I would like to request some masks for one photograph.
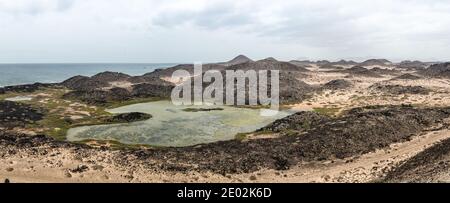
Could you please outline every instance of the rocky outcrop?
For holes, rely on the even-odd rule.
[[[156,76],[151,73],[148,73],[141,76],[137,76],[131,77],[127,79],[128,81],[134,84],[144,83],[156,85],[168,86],[172,86],[173,84]]]
[[[297,78],[295,72],[282,71],[284,72],[280,72],[280,83],[279,92],[280,100],[281,104],[285,104],[302,102],[303,101],[311,96],[313,92],[317,90],[316,88],[298,79]]]
[[[34,154],[36,155],[38,151],[33,147],[46,146],[46,148],[67,147],[76,147],[77,149],[90,148],[86,145],[76,144],[63,141],[59,141],[47,136],[43,135],[39,135],[31,136],[23,134],[6,131],[0,131],[0,145],[3,149],[7,148],[8,153],[15,153],[16,150],[31,150],[30,154]],[[47,152],[43,151],[43,155]]]
[[[64,99],[81,101],[89,104],[98,105],[103,105],[109,103],[107,102],[122,101],[127,100],[131,98],[131,94],[128,90],[121,88],[114,88],[110,90],[77,90],[64,94],[63,97]]]
[[[450,63],[440,63],[442,64],[437,64],[433,65],[426,69],[419,72],[419,74],[421,74],[428,77],[439,78],[450,78]]]
[[[397,75],[401,73],[400,71],[392,69],[381,68],[379,67],[375,67],[369,70],[373,71],[372,72],[382,75]]]
[[[338,66],[353,66],[358,65],[358,63],[354,61],[350,60],[349,61],[343,60],[339,60],[341,61],[333,62],[329,63],[329,65]]]
[[[143,83],[141,84],[137,84],[132,86],[132,90],[133,89],[131,93],[133,97],[152,97],[169,98],[171,95],[172,90],[174,87],[174,85],[163,85],[147,83]]]
[[[343,67],[341,66],[329,64],[325,64],[323,65],[322,65],[318,68],[321,69],[326,70],[329,69],[327,70],[341,69],[342,71]]]
[[[371,59],[367,60],[359,64],[359,66],[389,66],[393,64],[391,61],[384,59]]]
[[[19,127],[23,127],[27,124],[32,123],[38,121],[42,119],[44,115],[41,109],[36,109],[26,104],[16,102],[8,101],[0,101],[0,127],[10,128]]]
[[[110,82],[125,81],[132,76],[123,73],[106,71],[106,72],[99,73],[91,77],[91,79],[97,81]]]
[[[219,65],[223,65],[228,66],[240,64],[249,62],[253,62],[253,60],[252,60],[246,56],[244,55],[238,55],[238,56],[227,62],[221,63],[219,63]]]
[[[97,104],[102,105],[110,102],[119,101],[123,101],[138,97],[158,97],[165,98],[170,97],[171,91],[174,86],[174,84],[159,78],[151,73],[145,74],[141,76],[136,76],[132,77],[125,74],[114,72],[104,72],[93,76],[94,77],[76,76],[71,78],[61,83],[61,85],[73,90],[75,90],[68,93],[63,96],[65,99],[78,100],[91,104]],[[126,81],[135,85],[130,86],[131,91],[118,87],[111,88],[111,82],[121,82],[119,81],[125,82]]]
[[[422,77],[415,75],[407,73],[408,74],[404,74],[400,76],[394,78],[391,80],[417,80],[422,79]]]
[[[114,116],[105,120],[106,122],[111,123],[127,123],[131,122],[142,121],[147,120],[152,118],[152,115],[144,113],[136,112],[132,112],[130,113],[126,113],[114,115]]]
[[[325,65],[331,63],[330,61],[326,60],[318,60],[320,61],[316,61],[316,64],[319,66]]]
[[[270,60],[264,59],[266,60],[262,60],[254,62],[249,62],[232,66],[229,67],[225,70],[244,70],[242,71],[253,70],[257,71],[264,70],[270,70],[291,71],[306,72],[310,71],[305,68],[297,66],[287,62],[281,62],[274,60]]]
[[[404,163],[390,171],[382,181],[383,182],[415,182],[419,183],[430,182],[434,182],[449,181],[450,163],[450,139],[447,139],[427,149],[413,157],[408,160]]]
[[[395,66],[398,68],[409,70],[422,70],[429,66],[428,64],[420,61],[403,61]]]
[[[33,84],[18,85],[12,86],[6,86],[2,88],[0,88],[0,95],[2,91],[4,93],[9,92],[14,92],[25,93],[29,93],[34,92],[42,88],[54,87],[57,84],[49,83],[35,83]]]
[[[347,73],[351,76],[371,77],[381,77],[381,75],[377,73],[376,72],[366,68],[359,66],[355,66],[349,69],[344,70],[341,72]]]
[[[107,87],[111,85],[106,81],[92,79],[92,78],[84,76],[75,76],[73,77],[68,79],[59,84],[63,86],[73,90],[84,91],[90,91],[98,89],[103,87]]]
[[[188,72],[192,75],[194,72],[194,65],[192,64],[181,64],[176,66],[165,69],[160,69],[156,70],[153,72],[145,74],[144,76],[148,77],[150,76],[155,78],[172,77],[172,75],[175,71],[180,70],[184,70]],[[202,71],[204,72],[210,70],[217,70],[222,71],[220,70],[225,70],[228,66],[223,65],[219,64],[203,64],[202,67]]]
[[[430,93],[432,91],[431,90],[421,86],[411,86],[393,85],[389,85],[375,84],[369,87],[369,88],[374,90],[377,91],[394,95],[407,94],[419,94],[426,95]]]
[[[330,118],[326,116],[314,112],[310,112],[306,111],[307,112],[299,112],[284,118],[276,121],[261,129],[257,130],[257,132],[274,132],[276,133],[285,132],[289,130],[302,131],[306,131],[310,130],[312,126],[316,126],[320,123],[325,122],[330,120]]]
[[[303,61],[297,60],[292,60],[288,62],[290,63],[297,66],[305,67],[309,67],[312,65],[310,64],[315,64],[314,62],[307,60],[301,60]]]
[[[346,80],[340,79],[336,79],[338,80],[333,80],[327,83],[322,86],[322,89],[331,90],[339,90],[346,89],[352,87],[352,83]]]

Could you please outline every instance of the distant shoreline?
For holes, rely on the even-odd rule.
[[[162,69],[172,67],[178,65],[178,63],[14,63],[8,64],[4,63],[0,65],[0,72],[3,72],[0,76],[0,87],[40,83],[56,83],[61,82],[71,77],[78,75],[92,76],[100,72],[109,71],[122,72],[134,76],[136,76],[151,72],[157,69]]]

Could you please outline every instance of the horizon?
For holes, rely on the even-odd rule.
[[[282,2],[247,0],[238,2],[197,0],[181,1],[154,1],[138,0],[131,2],[101,0],[97,1],[63,0],[19,0],[0,2],[0,26],[4,29],[0,33],[0,63],[106,63],[159,63],[173,63],[173,61],[202,61],[210,63],[230,60],[238,53],[245,53],[251,59],[262,59],[271,56],[281,61],[298,60],[318,60],[323,59],[334,61],[342,59],[360,61],[373,58],[385,58],[391,61],[413,60],[428,61],[450,61],[450,45],[450,2],[436,0],[432,1],[380,0],[375,3],[367,0],[360,1],[352,0],[339,1],[309,0],[297,1],[291,0]]]
[[[240,54],[230,59],[226,59],[218,61],[204,61],[182,62],[119,62],[101,62],[103,61],[97,62],[40,62],[0,62],[0,65],[19,64],[24,64],[22,65],[31,64],[29,65],[36,64],[188,64],[201,63],[205,64],[212,63],[219,63],[226,62],[230,61],[239,56],[244,56],[254,61],[263,60],[269,58],[274,58],[278,61],[282,62],[299,61],[307,61],[316,62],[324,60],[331,62],[337,62],[342,60],[347,61],[353,61],[359,63],[365,62],[365,61],[374,59],[378,60],[379,59],[385,59],[393,63],[399,63],[405,61],[419,61],[428,63],[437,62],[449,62],[442,60],[427,60],[423,61],[415,59],[390,59],[386,57],[366,58],[362,59],[342,58],[334,59],[318,58],[312,59],[306,58],[302,58],[283,60],[270,56],[263,58],[255,59],[243,54]]]

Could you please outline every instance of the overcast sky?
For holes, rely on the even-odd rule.
[[[200,61],[207,62],[228,60],[239,54],[244,54],[254,59],[259,59],[271,56],[282,60],[299,59],[347,59],[386,58],[397,61],[404,59],[437,60],[450,60],[450,1],[444,0],[326,0],[285,0],[281,1],[267,0],[161,0],[157,1],[147,0],[0,0],[0,63],[67,62],[189,62]]]

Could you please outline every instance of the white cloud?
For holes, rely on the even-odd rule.
[[[0,0],[0,62],[60,62],[117,61],[144,62],[175,61],[190,62],[196,60],[210,61],[223,60],[237,54],[243,53],[255,58],[270,56],[285,59],[302,57],[335,59],[353,57],[361,58],[372,57],[382,57],[394,59],[450,60],[450,36],[450,2],[442,0],[427,1],[411,0],[379,0],[375,2],[367,0],[287,0],[283,1],[255,0],[230,1],[224,0],[168,0],[162,1],[150,0]]]

